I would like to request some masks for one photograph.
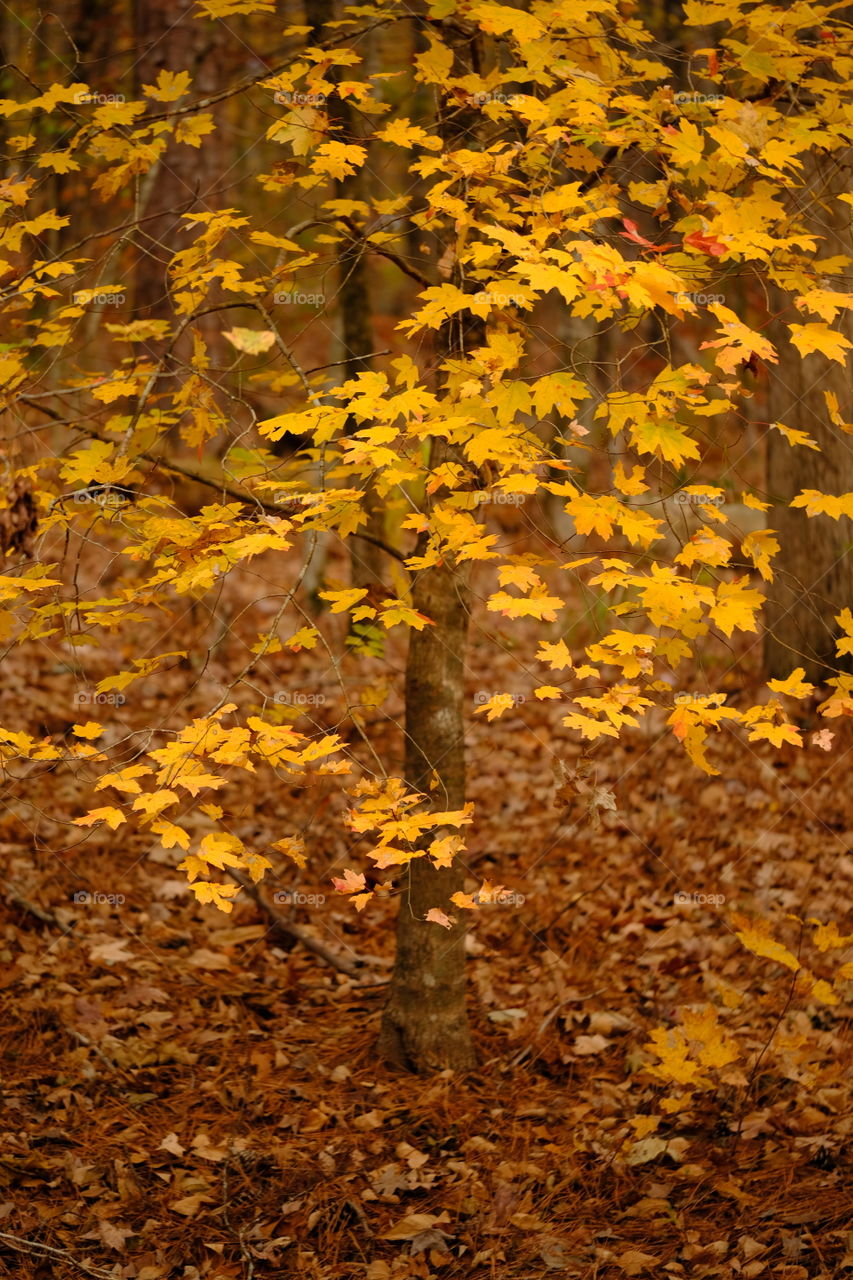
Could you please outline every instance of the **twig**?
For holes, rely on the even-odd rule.
[[[9,885],[6,897],[7,902],[19,907],[27,913],[45,924],[61,927],[61,923],[56,916],[22,896],[13,886]]]
[[[89,1038],[82,1033],[73,1028],[65,1026],[67,1033],[85,1047],[91,1049],[104,1063],[110,1069],[128,1077],[128,1073],[115,1062],[111,1059]]]
[[[80,1270],[92,1276],[103,1277],[107,1280],[115,1280],[115,1272],[95,1267],[74,1257],[68,1250],[59,1249],[33,1241],[18,1237],[5,1232],[0,1232],[0,1241],[5,1241],[14,1249],[21,1253],[38,1252],[67,1260]]]
[[[426,288],[430,287],[431,281],[421,272],[407,263],[405,259],[395,252],[384,246],[377,245],[370,240],[369,234],[363,234],[350,216],[342,216],[339,220],[347,227],[354,241],[361,241],[367,250],[391,261],[405,274]]]
[[[599,884],[592,888],[583,891],[567,902],[545,927],[542,932],[542,936],[547,935],[564,913],[588,895],[596,893],[608,882],[606,876]]]
[[[288,505],[267,501],[225,482],[217,479],[176,461],[171,461],[147,451],[142,451],[137,456],[150,462],[155,466],[193,481],[247,504],[254,504],[269,514],[287,515],[292,514],[292,510]],[[359,532],[353,535],[376,546],[405,566],[406,555],[383,541],[365,532]],[[24,396],[18,396],[19,401],[37,410],[56,422],[64,421],[61,416],[47,406],[41,405]],[[76,430],[91,438],[112,444],[118,443],[93,428],[78,423],[74,424]]]
[[[355,957],[351,960],[337,954],[299,925],[286,919],[284,915],[267,902],[256,885],[234,868],[228,868],[228,873],[253,899],[269,917],[277,929],[284,934],[297,940],[308,950],[337,970],[351,976],[357,976],[360,967],[374,958]]]
[[[389,348],[384,350],[371,352],[364,355],[348,355],[345,359],[336,361],[320,366],[314,367],[305,371],[306,375],[358,361],[358,362],[393,354]]]
[[[244,1242],[242,1230],[238,1231],[232,1224],[230,1219],[229,1206],[228,1164],[232,1154],[230,1150],[223,1164],[222,1176],[223,1192],[223,1219],[226,1226],[238,1242],[241,1254],[247,1265],[247,1275],[246,1280],[253,1280],[254,1274],[254,1261]]]
[[[570,1004],[581,1003],[603,993],[608,988],[604,987],[582,996],[575,996],[558,1003],[541,1022],[533,1036],[531,1043],[524,1047],[511,1061],[511,1066],[518,1066],[532,1050],[532,1043],[542,1034],[563,1008]]]

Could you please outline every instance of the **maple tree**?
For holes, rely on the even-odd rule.
[[[515,619],[539,623],[535,698],[560,704],[561,722],[594,751],[663,710],[674,748],[712,776],[719,731],[777,748],[804,743],[793,706],[816,696],[815,654],[795,650],[754,705],[729,705],[727,687],[682,690],[683,673],[709,643],[757,634],[786,527],[758,478],[741,479],[737,442],[775,430],[794,457],[808,457],[850,433],[837,390],[823,390],[822,440],[762,402],[751,381],[759,369],[772,381],[783,354],[788,382],[805,386],[848,359],[846,255],[827,250],[798,193],[815,155],[839,164],[849,150],[850,28],[836,6],[688,0],[686,24],[712,33],[685,68],[715,92],[676,92],[670,67],[632,4],[434,2],[418,18],[398,4],[357,5],[324,25],[316,13],[282,32],[266,0],[203,0],[199,20],[246,18],[282,52],[273,66],[202,93],[186,67],[165,67],[136,95],[102,103],[92,85],[66,77],[36,88],[22,74],[0,104],[12,166],[2,182],[2,377],[7,436],[3,636],[7,644],[91,646],[116,630],[127,637],[125,669],[101,679],[69,742],[12,724],[2,727],[2,761],[51,761],[92,778],[93,805],[75,824],[139,829],[186,856],[181,864],[199,901],[230,911],[239,888],[228,869],[260,881],[271,860],[231,828],[246,778],[271,774],[279,785],[340,776],[352,830],[381,876],[350,869],[335,882],[362,912],[378,892],[399,891],[398,958],[382,1039],[385,1052],[418,1069],[469,1066],[474,1059],[465,1013],[464,922],[495,889],[465,894],[465,831],[477,820],[465,789],[465,644],[474,599],[508,637]],[[378,654],[395,629],[409,631],[405,765],[378,758],[356,710],[334,731],[300,729],[278,706],[251,706],[253,677],[273,657],[323,645],[340,671],[333,635],[300,594],[321,539],[366,543],[380,553],[368,579],[328,580],[318,592],[332,619],[346,613],[350,654]],[[134,643],[135,628],[215,596],[227,576],[264,555],[289,566],[300,560],[217,703],[187,723],[152,721],[148,734],[111,744],[109,701],[165,667],[198,656]],[[225,201],[193,200],[162,280],[165,312],[109,315],[142,241],[146,182],[168,154],[215,155],[217,109],[224,119],[257,120],[260,163]],[[410,287],[408,315],[387,334],[388,353],[348,350],[344,380],[303,356],[330,267],[371,262]],[[532,356],[541,309],[555,305],[573,319],[629,336],[642,322],[657,335],[644,365],[596,389],[566,360],[543,373]],[[823,655],[819,714],[830,722],[853,711],[853,680],[838,663],[853,647],[850,601],[820,607],[837,652]],[[543,537],[517,551],[486,518],[492,508],[558,503],[572,525],[571,546]],[[704,1066],[725,1066],[711,1015],[656,1043],[673,1078],[701,1079],[687,1042],[715,1046]],[[807,529],[853,517],[853,493],[806,483],[786,498]],[[71,548],[90,542],[110,549],[110,594],[76,580]],[[360,43],[368,32],[389,43],[412,41],[413,59],[401,70],[364,71]],[[575,647],[560,623],[582,589],[600,612],[596,636]],[[473,712],[495,722],[514,705],[515,690],[492,689]],[[169,484],[181,480],[207,493],[194,507],[173,501]],[[92,199],[97,220],[79,234],[66,210]],[[215,827],[196,842],[182,818],[197,806]],[[833,218],[849,218],[850,195],[827,188]],[[287,835],[277,851],[304,866],[303,844]],[[213,323],[230,351],[227,360],[211,357]],[[674,507],[692,520],[672,546]],[[833,991],[809,973],[806,987],[818,999]],[[762,515],[758,529],[740,528],[743,511]],[[563,786],[586,797],[578,776]]]

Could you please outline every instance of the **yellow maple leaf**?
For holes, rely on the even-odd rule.
[[[368,593],[368,588],[355,588],[335,591],[322,591],[318,593],[320,598],[331,601],[331,613],[341,613],[350,610],[355,603],[363,599]]]
[[[741,501],[748,508],[760,511],[766,511],[770,508],[770,504],[761,500],[755,496],[744,491],[741,495]]]
[[[507,693],[500,693],[492,696],[475,710],[475,714],[485,714],[488,721],[492,721],[503,715],[505,711],[512,709],[516,703],[516,699],[514,695]]]
[[[468,895],[460,891],[451,895],[450,901],[455,905],[461,908],[471,910],[479,910],[479,904],[474,897]]]
[[[639,465],[633,466],[630,474],[627,473],[622,462],[617,460],[614,468],[613,479],[614,486],[625,496],[636,496],[648,491],[649,487],[644,481],[645,469]]]
[[[253,882],[256,883],[262,879],[267,870],[271,869],[272,863],[263,855],[256,853],[248,853],[245,857],[245,865]]]
[[[434,36],[429,35],[429,48],[415,57],[414,64],[416,69],[415,78],[423,83],[441,85],[446,84],[453,64],[453,53],[449,48]]]
[[[103,733],[103,726],[98,722],[92,720],[82,724],[74,724],[72,730],[75,736],[86,739],[95,739]]]
[[[223,336],[239,351],[254,355],[261,354],[267,351],[275,344],[276,336],[272,330],[254,330],[246,328],[235,327],[231,329],[223,331]]]
[[[273,843],[272,848],[278,850],[294,861],[300,869],[304,868],[307,864],[307,860],[304,843],[299,837],[287,837]]]
[[[366,149],[356,144],[348,144],[332,140],[317,147],[312,164],[312,173],[325,174],[340,180],[354,173],[363,165],[367,155]]]
[[[412,124],[408,118],[401,118],[392,121],[375,135],[379,140],[404,147],[419,145],[431,150],[441,149],[441,140],[428,133],[422,127]]]
[[[815,692],[815,685],[804,681],[805,672],[804,668],[798,667],[786,679],[771,679],[768,683],[768,687],[774,692],[797,698],[804,698]]]
[[[771,564],[771,559],[781,548],[773,530],[765,529],[750,533],[743,540],[741,547],[742,552],[750,558],[763,579],[767,581],[772,581],[774,576]]]
[[[525,597],[515,597],[504,591],[497,592],[488,598],[487,607],[488,611],[499,612],[509,618],[533,617],[548,621],[555,621],[557,610],[563,607],[563,600],[557,597],[547,596],[544,587],[540,593]]]
[[[809,517],[822,514],[828,515],[831,519],[839,519],[843,516],[853,518],[853,492],[837,495],[824,494],[816,490],[804,490],[793,499],[789,505],[793,508],[804,508]]]
[[[668,1029],[660,1027],[652,1031],[650,1040],[643,1047],[660,1058],[660,1063],[652,1066],[648,1069],[657,1077],[666,1081],[685,1085],[705,1083],[700,1063],[691,1059],[687,1038],[679,1028]]]
[[[797,446],[801,446],[809,448],[815,451],[820,451],[820,447],[816,441],[805,432],[801,430],[788,427],[779,422],[774,422],[770,424],[771,428],[779,432],[787,441],[792,447]]]
[[[189,833],[182,828],[164,819],[160,819],[152,823],[151,830],[160,836],[161,845],[165,849],[171,849],[177,846],[185,851],[189,850],[190,840]]]
[[[150,766],[134,765],[117,772],[109,773],[102,776],[94,787],[96,791],[111,786],[120,791],[131,794],[140,794],[141,788],[137,779],[151,772]]]
[[[432,841],[428,848],[427,853],[436,867],[448,867],[452,865],[454,859],[463,847],[462,838],[456,834],[451,834]]]
[[[188,71],[174,72],[161,68],[155,85],[143,85],[143,92],[149,97],[162,102],[174,102],[186,93],[191,83],[191,77]]]
[[[802,746],[802,737],[799,731],[792,725],[788,723],[778,723],[767,721],[759,721],[751,725],[748,735],[750,741],[766,740],[776,747],[780,747],[786,742],[798,746]]]
[[[202,839],[197,854],[199,858],[221,870],[228,866],[240,866],[243,861],[244,845],[238,838],[228,833],[217,832],[208,834]]]
[[[149,793],[144,793],[136,797],[132,805],[133,809],[145,812],[149,816],[159,813],[162,809],[176,802],[178,798],[176,793],[168,789],[164,789]]]
[[[812,323],[803,325],[789,325],[792,343],[803,357],[816,353],[824,354],[829,359],[838,361],[843,364],[846,359],[846,353],[853,345],[843,334],[826,324]]]
[[[127,820],[124,813],[120,810],[113,807],[104,807],[91,810],[82,817],[72,820],[74,825],[91,826],[99,822],[106,822],[109,827],[114,830]]]
[[[319,633],[314,627],[309,626],[305,626],[301,628],[284,642],[286,646],[295,652],[299,652],[302,648],[308,650],[315,648],[318,643],[320,638]]]
[[[541,642],[535,656],[540,661],[548,663],[553,670],[559,670],[573,667],[573,658],[564,640],[560,640],[556,642]]]
[[[844,636],[837,641],[837,651],[839,655],[853,653],[853,613],[849,608],[845,608],[835,619],[844,632]]]
[[[816,919],[810,919],[808,923],[813,924],[817,926],[811,940],[820,952],[836,949],[842,949],[853,945],[853,935],[843,935],[839,932],[837,924],[833,921],[825,925]]]
[[[731,560],[732,544],[726,539],[707,526],[701,526],[691,537],[674,558],[676,562],[689,567],[697,563],[714,566],[724,566]]]
[[[709,615],[713,621],[725,635],[731,636],[734,630],[756,631],[758,615],[764,599],[760,591],[749,586],[747,580],[739,579],[732,582],[719,583],[714,604],[709,609]]]
[[[794,972],[800,971],[801,966],[799,960],[782,944],[775,940],[770,934],[766,926],[759,922],[745,927],[735,934],[747,949],[757,956],[773,960],[783,965]]]
[[[239,886],[235,884],[221,884],[213,882],[202,881],[189,885],[200,904],[212,904],[224,912],[229,913],[233,910],[233,904],[231,900],[239,890]]]

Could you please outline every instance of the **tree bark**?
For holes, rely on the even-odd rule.
[[[772,517],[781,547],[774,561],[774,580],[768,587],[765,615],[764,660],[767,675],[779,679],[800,665],[812,681],[824,680],[840,667],[834,647],[839,630],[834,618],[845,607],[853,606],[853,562],[850,521],[844,517],[837,521],[825,515],[810,517],[789,505],[792,498],[807,488],[837,494],[853,491],[853,447],[843,431],[831,422],[824,392],[837,395],[842,415],[849,421],[849,374],[845,366],[814,353],[802,359],[790,344],[787,330],[778,322],[769,330],[780,360],[769,369],[768,419],[806,432],[820,445],[820,453],[801,446],[791,447],[778,431],[769,430],[767,444],[767,490],[776,507]],[[850,207],[836,197],[851,190],[853,150],[838,156],[815,157],[806,172],[804,186],[795,193],[798,204],[807,211],[802,221],[820,239],[820,257],[853,256]],[[842,309],[839,330],[853,341],[853,314]],[[786,312],[782,319],[802,323],[815,317]],[[824,280],[823,288],[845,290],[845,282]]]
[[[424,1073],[448,1069],[462,1072],[475,1066],[476,1055],[466,1014],[465,924],[459,912],[450,930],[424,919],[433,906],[451,914],[450,896],[464,886],[464,868],[457,857],[449,868],[436,868],[425,854],[413,859],[408,866],[397,923],[397,954],[379,1041],[380,1053],[396,1065]],[[413,606],[434,624],[410,633],[405,685],[406,727],[405,777],[410,786],[432,796],[433,809],[459,809],[465,801],[465,754],[464,667],[470,611],[468,570],[444,561],[418,574],[412,590]],[[440,23],[443,38],[454,54],[453,76],[482,71],[481,35],[460,22]],[[441,340],[445,353],[460,358],[484,340],[485,326],[478,318],[460,313],[442,329]],[[442,107],[439,123],[445,148],[477,146],[479,116],[452,105],[452,115]],[[462,288],[466,283],[457,265],[451,281]]]
[[[395,967],[380,1036],[380,1053],[399,1066],[425,1073],[448,1068],[463,1070],[474,1066],[475,1055],[467,1019],[465,992],[465,923],[459,918],[449,930],[424,919],[433,906],[448,912],[450,896],[464,887],[464,869],[457,859],[450,868],[436,869],[426,855],[415,858],[410,864],[399,910]],[[436,805],[456,810],[465,802],[464,661],[470,605],[467,584],[460,573],[443,564],[420,573],[413,589],[413,606],[431,618],[435,624],[411,635],[405,682],[407,739],[405,773],[409,785],[427,793],[436,781]]]

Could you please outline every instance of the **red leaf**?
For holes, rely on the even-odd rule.
[[[712,236],[708,235],[701,231],[695,231],[684,237],[684,244],[710,256],[718,257],[725,253],[727,246]]]

